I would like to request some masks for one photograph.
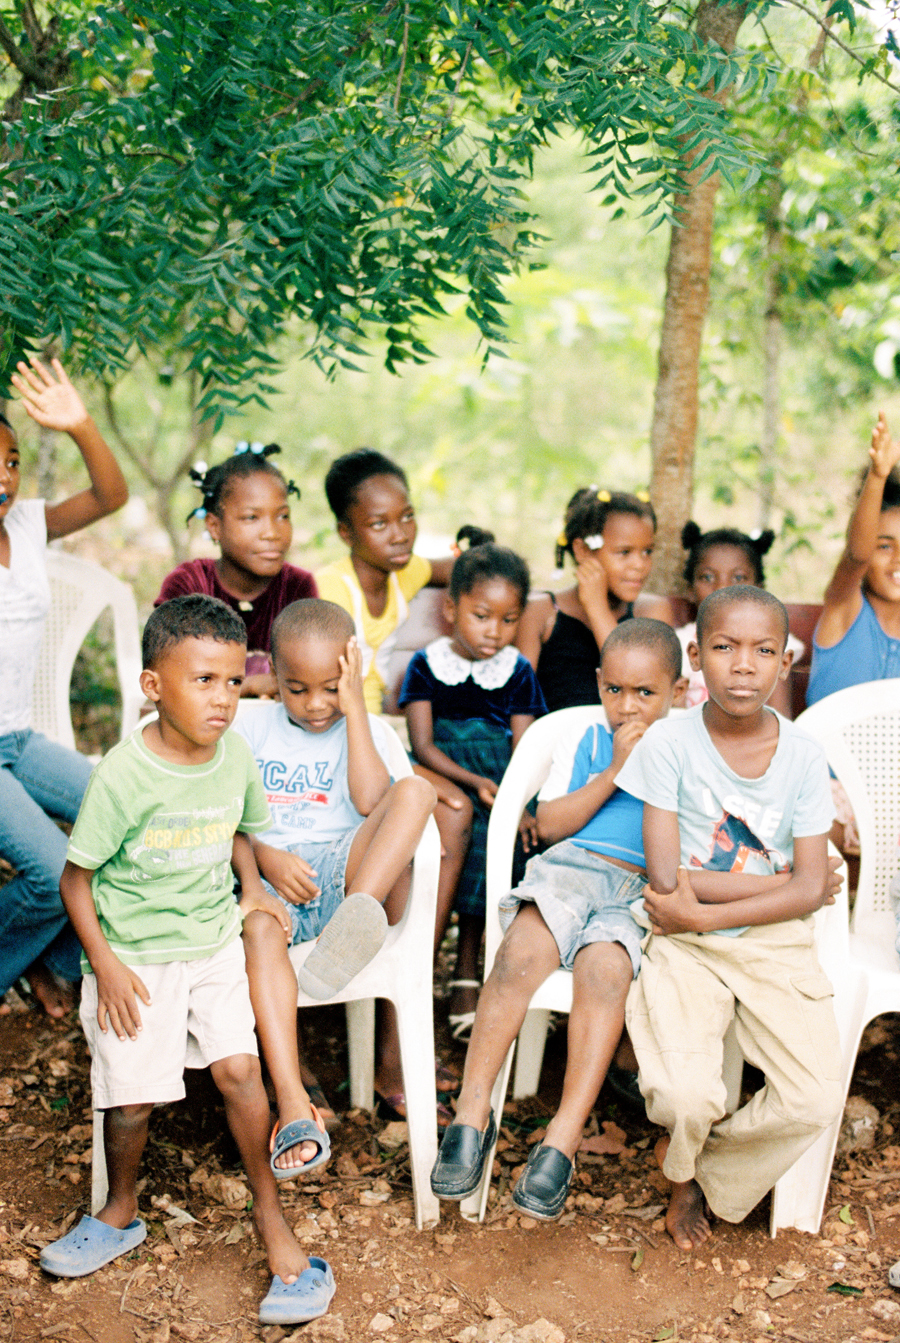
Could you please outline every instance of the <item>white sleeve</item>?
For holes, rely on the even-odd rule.
[[[550,801],[569,794],[575,758],[579,746],[585,735],[585,729],[580,727],[570,732],[558,742],[554,748],[549,772],[545,781],[538,793],[538,801]]]

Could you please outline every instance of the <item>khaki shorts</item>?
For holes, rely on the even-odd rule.
[[[183,1071],[188,1067],[199,1068],[236,1055],[258,1055],[242,942],[239,938],[208,958],[131,967],[149,991],[151,1005],[137,1001],[142,1025],[136,1040],[120,1040],[111,1027],[102,1033],[97,1022],[98,997],[96,976],[87,973],[83,978],[80,1017],[92,1058],[91,1077],[93,1107],[103,1109],[132,1104],[165,1103],[185,1097]]]

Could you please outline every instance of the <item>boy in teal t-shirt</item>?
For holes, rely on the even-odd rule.
[[[104,1112],[104,1144],[110,1185],[106,1205],[41,1253],[42,1268],[61,1277],[84,1276],[143,1242],[147,1228],[137,1215],[137,1174],[153,1105],[183,1097],[185,1066],[208,1066],[225,1100],[228,1121],[244,1162],[253,1198],[253,1216],[275,1279],[259,1313],[263,1324],[295,1324],[325,1313],[334,1290],[333,1275],[323,1259],[308,1260],[285,1221],[268,1158],[269,1106],[262,1083],[241,938],[242,915],[263,908],[288,926],[278,902],[263,890],[246,834],[267,830],[271,820],[260,776],[246,743],[226,730],[235,716],[246,657],[244,624],[224,603],[198,593],[173,600],[154,610],[145,629],[142,689],[157,706],[159,719],[139,728],[96,767],[73,831],[61,884],[62,899],[85,952],[81,1018],[91,1052],[93,1105]],[[328,1154],[327,1138],[311,1124],[321,1160]],[[232,866],[242,881],[241,907],[234,900]]]

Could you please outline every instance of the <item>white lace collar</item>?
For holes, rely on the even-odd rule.
[[[432,672],[438,680],[447,685],[460,685],[469,677],[483,690],[495,690],[506,684],[514,671],[518,658],[518,649],[513,645],[507,645],[490,659],[479,661],[470,661],[460,656],[452,649],[450,637],[442,637],[427,646],[425,650],[426,659]]]

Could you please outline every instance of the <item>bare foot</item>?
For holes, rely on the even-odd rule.
[[[665,1219],[666,1229],[680,1250],[689,1251],[699,1246],[711,1236],[712,1232],[708,1218],[708,1209],[702,1191],[695,1180],[682,1183],[673,1183],[671,1196]]]
[[[71,1012],[74,1006],[74,999],[70,990],[60,985],[50,970],[42,962],[34,962],[25,973],[25,977],[36,999],[48,1016],[55,1020],[61,1020]]]
[[[300,1170],[318,1154],[319,1148],[313,1140],[306,1140],[287,1149],[276,1158],[274,1164],[280,1170]],[[273,1130],[270,1141],[270,1152],[274,1151],[277,1134],[289,1123],[297,1120],[312,1119],[322,1133],[325,1133],[325,1123],[315,1106],[311,1104],[299,1108],[303,1111],[286,1116],[280,1115],[278,1122]]]
[[[255,1204],[253,1210],[254,1223],[265,1248],[270,1271],[287,1284],[293,1283],[306,1268],[310,1267],[310,1262],[288,1226],[278,1204],[267,1211],[259,1204]]]

